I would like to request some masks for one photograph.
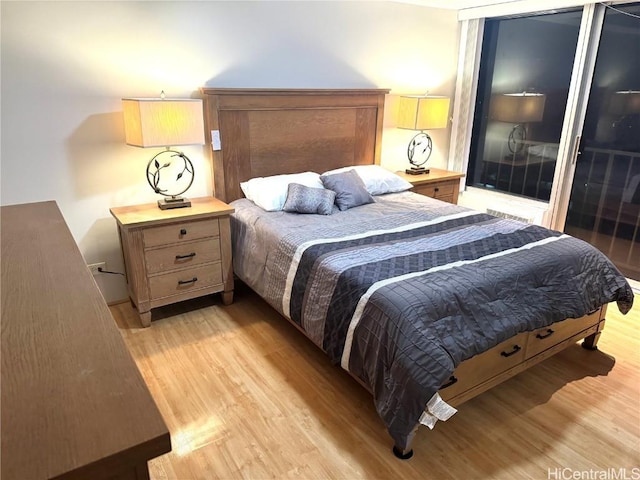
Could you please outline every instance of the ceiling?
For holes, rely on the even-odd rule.
[[[455,10],[459,10],[467,8],[478,7],[503,3],[509,3],[518,0],[396,0],[402,3],[409,3],[431,7],[438,8]]]

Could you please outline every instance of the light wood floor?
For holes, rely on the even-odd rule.
[[[461,406],[458,413],[445,423],[438,423],[433,431],[420,429],[414,441],[415,457],[405,462],[391,455],[391,441],[375,411],[370,395],[342,370],[331,365],[320,350],[245,287],[237,289],[235,303],[224,308],[218,295],[156,310],[151,328],[142,329],[129,303],[112,306],[112,313],[171,431],[173,451],[150,462],[151,479],[321,478],[366,479],[497,479],[600,478],[604,477],[560,477],[577,472],[624,468],[631,479],[632,469],[640,467],[640,295],[636,295],[636,305],[629,315],[621,316],[614,304],[609,307],[607,323],[596,352],[589,352],[576,345]]]

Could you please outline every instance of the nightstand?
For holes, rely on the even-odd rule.
[[[405,172],[396,172],[396,174],[411,183],[414,187],[411,191],[423,195],[454,204],[458,202],[460,179],[465,176],[463,173],[455,172],[433,168],[430,168],[430,173],[417,175],[406,174]]]
[[[116,218],[124,260],[129,296],[138,310],[143,326],[148,327],[151,321],[151,309],[161,306],[221,291],[223,303],[227,305],[233,301],[233,281],[230,232],[230,215],[235,210],[225,203],[213,197],[191,199],[192,207],[163,210],[159,209],[156,203],[132,206],[111,208],[110,212]]]

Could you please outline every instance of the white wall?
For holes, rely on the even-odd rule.
[[[56,199],[87,263],[106,261],[110,270],[124,271],[117,235],[109,207],[156,201],[143,175],[147,160],[159,150],[125,146],[120,99],[131,96],[156,97],[162,89],[171,97],[197,96],[199,87],[390,88],[394,94],[425,92],[453,96],[457,59],[458,25],[454,11],[388,2],[219,2],[208,1],[136,2],[11,2],[1,1],[1,205]],[[396,97],[388,97],[383,144],[383,165],[393,169],[404,168],[406,144],[414,133],[393,128]],[[197,177],[187,195],[194,197],[212,194],[211,167],[208,154],[200,147],[183,148],[194,163]],[[102,275],[95,278],[108,302],[126,298],[125,282],[120,276]],[[449,129],[433,132],[435,148],[430,165],[446,167]]]

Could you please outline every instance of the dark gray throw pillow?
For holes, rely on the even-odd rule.
[[[294,212],[308,214],[314,214],[331,215],[335,198],[335,192],[326,189],[309,187],[295,183],[289,183],[287,197],[283,207],[284,212]]]
[[[367,190],[365,184],[355,170],[349,170],[344,172],[327,175],[322,175],[320,178],[326,188],[335,192],[336,195],[335,202],[339,209],[342,211],[358,206],[375,202]]]

